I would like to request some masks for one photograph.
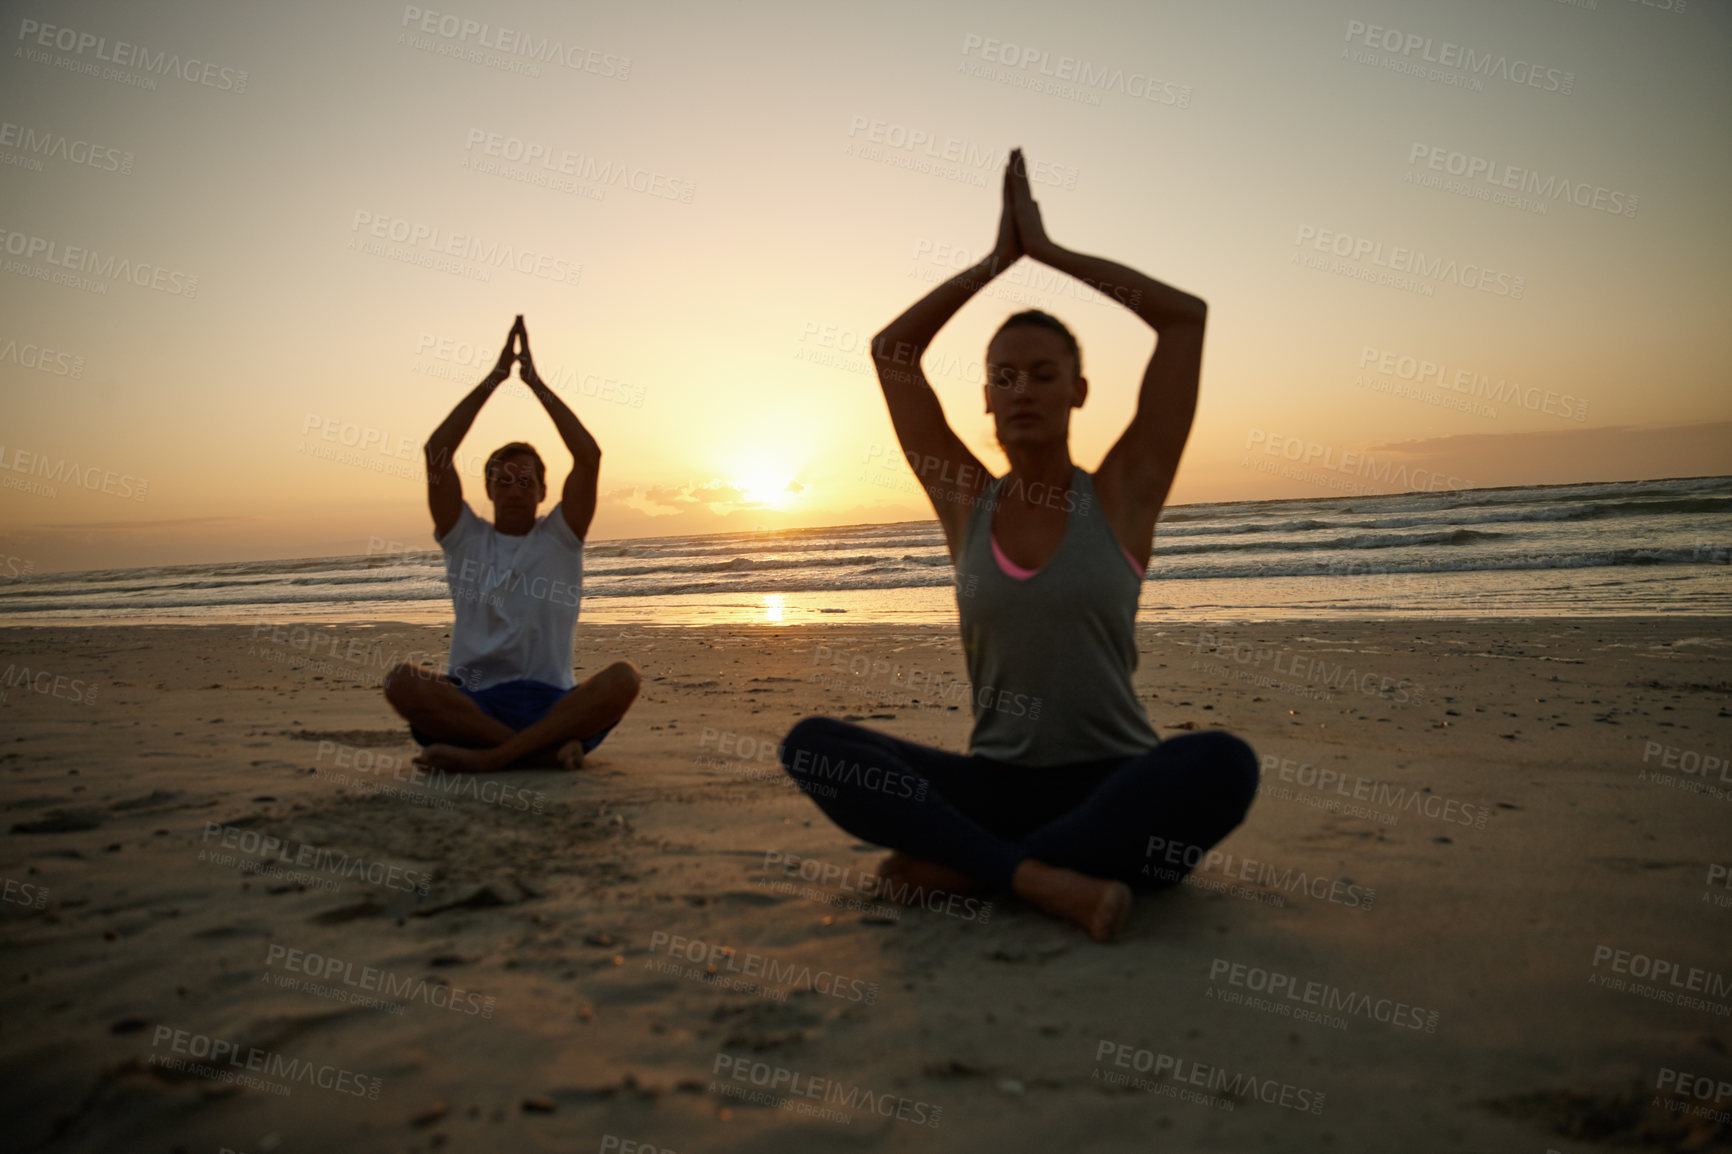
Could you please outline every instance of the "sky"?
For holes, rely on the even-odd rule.
[[[1170,504],[1732,473],[1732,69],[1732,5],[1706,0],[1470,0],[1395,3],[1166,0],[1053,4],[686,4],[70,3],[0,8],[0,519],[0,553],[40,572],[332,555],[433,546],[419,447],[488,369],[516,314],[524,314],[539,369],[604,447],[594,540],[932,518],[899,453],[865,348],[872,334],[994,242],[1005,153],[1023,148],[1048,233],[1058,244],[1125,263],[1209,302],[1200,405]],[[1032,306],[1062,317],[1079,337],[1091,396],[1072,421],[1072,458],[1092,470],[1128,422],[1155,334],[1124,307],[1025,259],[978,296],[939,334],[925,365],[953,426],[983,462],[1004,471],[981,398],[981,356],[1008,314]],[[514,380],[491,397],[459,454],[467,499],[487,516],[479,463],[500,443],[528,439],[551,465],[549,510],[571,462],[542,406]]]

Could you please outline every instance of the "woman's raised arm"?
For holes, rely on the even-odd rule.
[[[1190,431],[1196,408],[1207,306],[1204,301],[1115,262],[1065,249],[1048,239],[1022,164],[1010,176],[1017,231],[1024,255],[1079,278],[1104,295],[1122,303],[1157,332],[1157,345],[1143,375],[1136,411],[1128,427],[1104,457],[1095,475],[1096,486],[1116,536],[1133,555],[1145,561],[1151,552],[1155,523],[1168,495]]]
[[[1012,209],[1011,169],[1016,161],[1015,153],[1006,165],[1000,226],[994,249],[989,256],[934,289],[873,337],[872,357],[902,452],[931,501],[944,530],[954,562],[973,503],[992,480],[986,469],[949,426],[940,403],[921,369],[920,359],[943,326],[993,278],[1007,269],[1024,253],[1017,238]]]

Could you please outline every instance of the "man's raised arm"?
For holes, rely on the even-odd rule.
[[[435,539],[441,539],[456,525],[461,513],[463,499],[460,478],[455,463],[457,449],[484,404],[497,386],[509,377],[512,363],[516,359],[515,344],[521,317],[510,332],[495,367],[452,411],[430,437],[424,448],[430,510],[433,518]]]
[[[544,406],[574,460],[573,467],[563,486],[560,512],[579,541],[586,538],[596,507],[601,450],[599,445],[570,408],[539,376],[535,369],[526,330],[519,316],[517,331],[521,339],[520,376]]]

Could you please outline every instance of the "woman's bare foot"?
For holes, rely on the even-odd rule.
[[[557,752],[557,762],[560,767],[568,771],[577,771],[583,767],[585,755],[582,739],[572,739],[559,748]]]
[[[897,852],[886,857],[879,865],[878,872],[881,881],[889,884],[879,889],[903,904],[918,904],[927,891],[963,894],[980,892],[983,887],[974,878],[930,861]]]
[[[1107,942],[1120,931],[1128,918],[1133,892],[1123,882],[1096,878],[1070,870],[1047,865],[1030,858],[1020,863],[1013,874],[1012,889],[1015,894],[1047,912],[1080,924],[1096,941]]]
[[[496,749],[472,749],[446,744],[429,744],[414,760],[414,764],[425,768],[477,773],[497,771],[505,767],[499,763]]]

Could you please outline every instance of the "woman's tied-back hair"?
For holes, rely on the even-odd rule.
[[[536,476],[540,486],[545,487],[545,465],[533,446],[525,442],[511,442],[494,451],[487,461],[484,472],[484,479],[489,482],[493,481],[496,466],[512,456],[520,454],[530,455],[534,459]]]
[[[996,332],[1001,333],[1013,327],[1038,327],[1057,334],[1076,365],[1076,373],[1079,378],[1082,374],[1080,347],[1074,336],[1065,324],[1056,317],[1037,309],[1031,309],[1009,316]]]

